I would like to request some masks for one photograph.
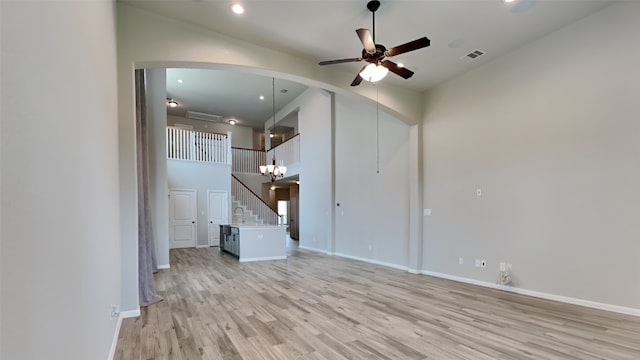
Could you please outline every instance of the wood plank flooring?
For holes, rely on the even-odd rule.
[[[406,272],[361,262],[294,249],[287,260],[249,263],[242,263],[214,248],[171,250],[171,269],[156,274],[156,286],[164,301],[143,309],[140,318],[123,320],[115,358],[119,360],[177,359],[188,360],[202,359],[247,360],[275,359],[279,360],[296,359],[336,360],[345,359],[581,359],[640,360],[640,318],[548,301]]]

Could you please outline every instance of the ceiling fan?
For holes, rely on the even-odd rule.
[[[367,29],[362,28],[355,30],[363,46],[362,56],[357,58],[352,58],[324,61],[319,62],[319,65],[326,65],[351,62],[356,62],[365,61],[369,63],[362,68],[351,84],[351,86],[357,86],[365,79],[372,82],[376,82],[386,75],[387,72],[390,71],[406,79],[410,78],[415,73],[410,70],[403,67],[391,61],[384,59],[390,57],[426,47],[430,45],[430,41],[426,36],[407,43],[388,49],[383,45],[375,43],[375,13],[380,6],[380,1],[372,0],[367,3],[367,9],[373,13],[373,34]],[[375,70],[382,71],[382,73],[376,74],[366,72]]]

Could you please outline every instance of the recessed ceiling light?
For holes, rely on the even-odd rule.
[[[230,119],[229,121],[228,119],[228,123],[231,125],[234,125],[238,122],[234,119]]]
[[[182,79],[178,79],[177,82],[179,83],[183,83],[183,80]]]
[[[262,95],[260,95],[259,98],[260,100],[264,100],[266,98]]]
[[[270,133],[269,137],[272,138],[276,137],[275,136],[275,134],[271,133]]]
[[[511,3],[517,1],[515,0],[503,0],[504,3]]]
[[[234,13],[239,15],[244,13],[244,7],[240,4],[237,3],[233,5],[232,6],[231,8]]]

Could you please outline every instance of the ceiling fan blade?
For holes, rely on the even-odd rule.
[[[376,47],[371,34],[369,30],[367,29],[361,28],[356,30],[357,33],[364,48],[367,53],[372,54],[376,53]]]
[[[343,63],[352,62],[358,62],[364,60],[361,58],[349,58],[345,59],[341,59],[335,60],[323,61],[319,62],[319,65],[326,65]]]
[[[360,75],[360,72],[362,72],[366,66],[368,66],[368,64],[362,67],[362,68],[358,73],[350,85],[353,86],[357,86],[361,83],[363,79]]]
[[[430,40],[426,37],[422,37],[424,38],[417,39],[413,41],[400,45],[393,48],[389,49],[385,52],[385,56],[389,57],[397,55],[415,50],[429,46],[430,46]]]
[[[405,79],[407,79],[413,76],[415,74],[412,71],[403,67],[398,66],[398,64],[388,60],[384,60],[380,63],[392,72],[404,78]]]

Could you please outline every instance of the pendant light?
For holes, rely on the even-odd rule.
[[[287,170],[286,166],[282,165],[278,166],[276,162],[275,152],[275,148],[274,146],[272,156],[272,160],[271,164],[261,165],[259,166],[259,170],[261,175],[270,177],[271,182],[274,182],[277,178],[281,178],[285,176]],[[273,127],[273,131],[275,131],[276,123],[276,118],[275,95],[275,78],[272,78],[272,100],[273,120],[274,124]]]

